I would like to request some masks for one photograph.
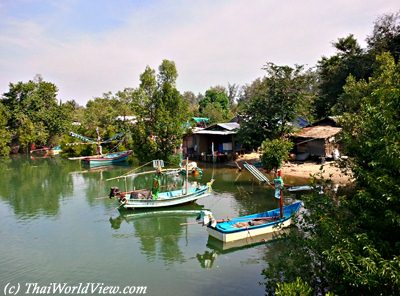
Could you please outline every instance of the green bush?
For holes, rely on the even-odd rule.
[[[313,292],[311,287],[299,277],[297,277],[295,282],[287,283],[278,283],[277,286],[275,293],[278,296],[282,295],[283,296],[309,296],[313,295]]]
[[[269,139],[262,141],[261,148],[262,152],[261,159],[263,165],[266,169],[270,171],[279,169],[281,166],[283,161],[286,161],[289,157],[289,150],[293,147],[293,143],[285,139],[280,139],[268,140]]]

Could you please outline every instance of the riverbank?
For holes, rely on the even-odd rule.
[[[303,162],[295,162],[287,161],[281,169],[283,176],[290,176],[298,178],[312,179],[314,175],[315,176],[319,176],[325,179],[331,179],[334,183],[339,184],[349,184],[352,182],[352,178],[351,173],[346,173],[341,170],[337,165],[336,161],[327,161],[322,165],[311,161]],[[244,162],[252,163],[252,164],[260,161],[260,153],[251,153],[249,154],[241,155],[236,161],[238,165],[242,168]],[[234,162],[233,165],[237,165]]]

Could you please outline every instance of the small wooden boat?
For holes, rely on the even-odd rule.
[[[110,193],[109,198],[116,197],[119,202],[119,207],[129,209],[157,208],[180,205],[194,201],[206,196],[210,195],[213,180],[204,185],[188,188],[183,188],[178,190],[161,192],[158,193],[157,199],[153,199],[152,191],[148,190],[135,190],[123,192],[120,192],[117,187],[112,187]]]
[[[198,218],[198,220],[203,220],[203,224],[207,226],[207,231],[209,235],[223,242],[231,242],[248,238],[252,238],[281,230],[281,229],[290,225],[293,217],[300,209],[302,205],[301,200],[290,205],[282,207],[282,218],[280,215],[280,208],[260,213],[239,217],[228,220],[217,221],[212,217],[212,213],[208,211],[203,211]]]
[[[62,152],[61,146],[59,145],[56,146],[52,148],[48,151],[48,154],[53,156],[58,155]]]
[[[68,133],[71,136],[77,138],[84,142],[78,143],[70,143],[66,145],[83,145],[81,144],[96,145],[97,147],[97,155],[74,157],[67,158],[70,160],[81,160],[83,164],[91,166],[101,166],[114,164],[122,162],[126,160],[128,156],[132,154],[132,150],[102,154],[102,144],[114,142],[123,137],[122,133],[117,134],[114,136],[106,140],[102,140],[100,136],[99,128],[95,128],[98,136],[97,139],[89,138],[73,132]]]
[[[32,150],[30,152],[31,155],[35,157],[41,157],[45,158],[45,157],[58,155],[62,150],[60,146],[59,145],[57,146],[52,148],[46,147],[45,146],[41,148]]]
[[[132,154],[132,150],[126,150],[128,151],[124,151],[93,156],[89,156],[81,158],[82,162],[86,165],[93,166],[100,166],[114,164],[119,163],[124,161]]]

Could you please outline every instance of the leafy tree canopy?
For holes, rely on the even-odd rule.
[[[363,50],[361,48],[352,34],[344,38],[339,38],[339,40],[332,45],[337,49],[337,54],[329,58],[323,57],[318,63],[319,91],[319,95],[316,101],[315,100],[316,117],[319,118],[325,117],[334,113],[332,110],[341,94],[347,78],[350,74],[357,80],[368,77],[372,70],[373,58]]]
[[[9,144],[11,143],[11,133],[7,127],[8,119],[10,115],[9,112],[4,105],[0,102],[0,156],[5,156],[9,154],[10,150]]]
[[[318,64],[318,74],[320,83],[319,87],[320,91],[315,107],[316,111],[316,117],[321,118],[330,115],[340,115],[349,104],[349,100],[343,97],[344,90],[343,88],[349,76],[352,76],[353,81],[357,81],[361,79],[367,80],[371,75],[375,68],[375,56],[383,53],[387,51],[393,56],[396,62],[400,59],[400,12],[384,15],[375,21],[373,32],[367,39],[367,49],[362,49],[352,34],[339,40],[332,45],[336,48],[337,53],[330,57],[322,57]],[[359,102],[355,102],[352,107],[357,106]]]
[[[327,290],[337,295],[398,295],[400,291],[400,230],[399,226],[400,216],[400,189],[399,185],[400,173],[400,66],[388,52],[377,58],[377,67],[369,81],[349,81],[345,88],[347,95],[355,94],[361,97],[359,113],[344,114],[344,140],[348,155],[352,157],[351,167],[356,179],[354,190],[346,192],[341,196],[327,190],[324,195],[316,194],[302,198],[308,211],[303,218],[299,231],[295,231],[288,237],[287,250],[264,271],[267,281],[267,293],[273,293],[277,283],[283,279],[291,283],[299,277],[313,288],[315,294],[324,294]]]
[[[263,141],[261,145],[261,149],[262,153],[261,158],[263,165],[268,171],[277,170],[282,166],[283,161],[286,161],[289,157],[289,150],[293,147],[293,143],[290,141],[282,139],[277,139],[271,140],[267,140]]]
[[[374,25],[373,33],[367,38],[368,47],[370,51],[373,56],[380,54],[386,51],[390,52],[394,58],[397,63],[400,57],[400,10],[399,12],[390,14],[386,14],[378,18]]]
[[[214,103],[218,103],[221,107],[224,110],[228,110],[229,104],[229,100],[228,96],[224,87],[218,86],[217,87],[211,88],[205,92],[205,94],[203,98],[199,103],[200,107],[200,112],[208,105],[206,104]]]
[[[10,83],[8,92],[3,94],[2,103],[7,109],[9,113],[7,125],[12,135],[13,143],[27,149],[30,143],[49,145],[54,142],[54,138],[59,136],[66,132],[71,121],[71,114],[68,108],[57,102],[57,87],[52,83],[44,81],[39,74],[34,79],[27,82]]]
[[[188,103],[182,96],[176,88],[176,80],[178,75],[174,61],[164,60],[159,67],[157,77],[155,71],[148,66],[140,77],[140,86],[132,93],[132,104],[134,111],[138,118],[138,122],[132,129],[132,134],[134,141],[134,150],[140,160],[144,161],[158,158],[167,159],[174,153],[174,149],[179,146],[184,130],[184,124],[188,119],[190,115],[188,112]]]
[[[269,62],[264,68],[268,75],[262,79],[255,80],[252,85],[245,87],[244,93],[248,96],[240,101],[240,107],[242,120],[239,135],[243,144],[249,148],[258,148],[265,139],[273,139],[278,138],[292,130],[291,122],[299,115],[306,114],[306,106],[310,107],[314,99],[314,76],[308,71],[304,71],[302,66],[297,65],[293,68],[286,66],[279,66]]]

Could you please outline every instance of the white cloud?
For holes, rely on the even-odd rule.
[[[268,60],[277,64],[307,64],[312,67],[322,55],[329,55],[334,53],[330,43],[352,32],[361,43],[372,30],[373,23],[379,15],[396,11],[397,1],[331,1],[327,3],[319,1],[255,1],[199,1],[195,5],[193,1],[173,2],[161,2],[153,7],[143,7],[130,13],[128,17],[120,20],[121,26],[94,34],[72,31],[66,27],[52,32],[52,25],[69,9],[65,7],[45,21],[8,22],[0,26],[0,92],[5,92],[9,82],[26,81],[38,73],[42,74],[45,80],[54,82],[60,89],[59,97],[64,100],[75,99],[82,105],[89,99],[108,91],[117,91],[127,87],[137,87],[139,75],[149,65],[156,69],[164,58],[176,61],[179,75],[177,84],[181,91],[204,92],[208,87],[220,84],[234,83],[245,84],[263,75],[262,67]]]

